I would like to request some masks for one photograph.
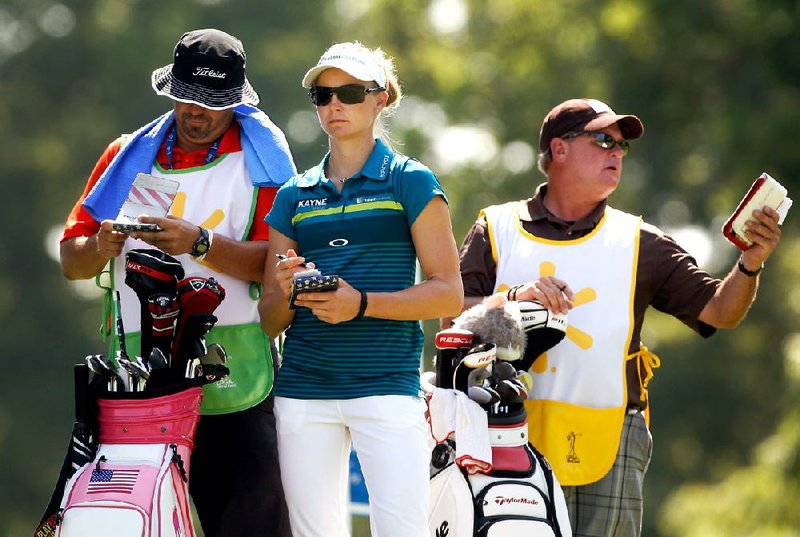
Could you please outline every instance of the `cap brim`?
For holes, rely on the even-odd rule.
[[[374,79],[373,75],[363,68],[354,62],[330,62],[323,64],[319,64],[308,70],[302,80],[302,87],[307,89],[311,88],[314,83],[321,73],[326,70],[332,68],[337,68],[347,73],[357,79],[364,82],[375,82],[382,86],[386,83]]]
[[[242,87],[222,91],[210,89],[203,86],[186,84],[175,78],[172,72],[172,63],[153,71],[151,78],[151,85],[156,93],[180,102],[195,104],[213,110],[223,110],[233,108],[241,104],[257,105],[260,99],[257,93],[246,78]]]
[[[640,138],[643,134],[644,128],[642,122],[638,117],[631,115],[621,115],[604,113],[598,116],[585,125],[583,129],[587,131],[596,131],[610,126],[614,124],[618,124],[622,135],[625,140],[632,140]]]

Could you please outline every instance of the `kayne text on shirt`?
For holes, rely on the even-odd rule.
[[[327,206],[327,198],[320,198],[322,199],[318,199],[298,200],[298,208]]]

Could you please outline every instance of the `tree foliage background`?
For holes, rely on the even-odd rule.
[[[800,2],[793,0],[536,0],[293,0],[62,0],[0,1],[0,221],[4,230],[0,252],[0,325],[5,347],[0,385],[0,535],[30,536],[52,488],[72,423],[72,364],[104,348],[97,333],[99,300],[90,283],[74,286],[63,279],[54,257],[63,222],[102,149],[121,132],[130,132],[167,109],[170,103],[150,90],[150,71],[171,62],[173,46],[183,31],[212,25],[242,38],[248,54],[248,75],[272,119],[286,131],[300,170],[318,162],[326,145],[299,79],[332,42],[356,39],[394,55],[407,96],[390,125],[399,148],[434,168],[450,197],[456,240],[460,242],[481,206],[530,195],[542,178],[534,168],[539,126],[549,108],[569,97],[591,96],[609,102],[617,111],[638,114],[647,129],[626,160],[622,186],[611,200],[616,207],[639,214],[673,234],[712,273],[722,276],[736,260],[736,249],[721,239],[720,226],[756,175],[766,170],[800,197],[800,151],[796,150],[800,115]],[[645,535],[681,536],[800,535],[800,334],[796,325],[800,309],[798,215],[789,212],[782,243],[765,268],[757,301],[742,326],[701,341],[676,321],[652,311],[643,338],[664,360],[652,384],[654,452],[646,483]],[[436,327],[425,323],[429,341]]]

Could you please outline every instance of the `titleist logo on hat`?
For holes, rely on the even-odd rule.
[[[226,73],[222,72],[206,67],[197,67],[194,72],[192,76],[204,76],[223,79],[226,78]]]
[[[241,42],[235,37],[216,29],[202,29],[185,33],[177,43],[174,50],[174,62],[153,72],[152,85],[156,92],[182,102],[190,102],[212,109],[222,109],[234,107],[243,103],[255,105],[259,101],[258,96],[246,78],[245,73],[246,56]]]

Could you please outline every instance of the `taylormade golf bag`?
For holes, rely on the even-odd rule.
[[[427,375],[431,429],[438,443],[433,451],[431,465],[431,502],[429,512],[429,525],[432,537],[566,537],[572,534],[563,492],[546,459],[528,442],[527,417],[523,403],[531,386],[529,374],[523,372],[537,356],[563,339],[567,319],[551,314],[538,303],[527,302],[496,308],[479,305],[467,311],[454,321],[454,327],[438,333],[436,339],[437,355],[435,375]]]

